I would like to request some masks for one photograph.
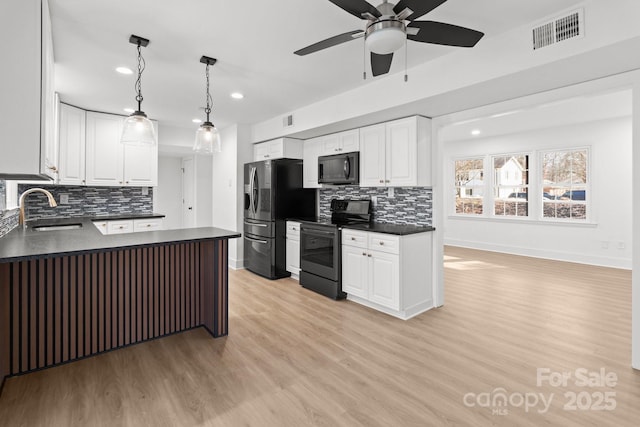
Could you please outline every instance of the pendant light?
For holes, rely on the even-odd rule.
[[[153,125],[141,108],[143,98],[141,90],[141,77],[146,65],[141,53],[141,48],[148,46],[149,40],[135,35],[131,35],[129,41],[131,43],[137,45],[138,72],[138,76],[135,84],[136,94],[135,98],[138,104],[138,109],[125,119],[123,126],[123,131],[120,143],[129,145],[152,146],[157,143]]]
[[[196,133],[195,143],[193,149],[196,152],[206,154],[210,154],[214,152],[221,152],[220,136],[218,131],[210,120],[211,107],[213,103],[209,88],[210,84],[209,68],[215,64],[218,60],[206,56],[202,56],[199,62],[206,64],[206,105],[205,109],[206,117],[206,121],[200,125]]]

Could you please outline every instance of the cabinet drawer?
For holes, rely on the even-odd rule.
[[[103,234],[108,234],[107,226],[108,228],[108,222],[106,221],[95,221],[93,222],[94,226]]]
[[[299,239],[300,233],[300,223],[297,222],[287,221],[287,230],[286,232],[287,238]]]
[[[133,225],[134,227],[133,232],[142,232],[149,231],[158,230],[162,229],[163,222],[161,218],[151,218],[149,219],[142,219],[134,220]]]
[[[125,220],[121,221],[108,221],[107,226],[107,234],[120,234],[129,233],[133,232],[133,220]]]
[[[369,249],[377,251],[385,252],[395,254],[399,254],[399,237],[397,236],[379,233],[371,233],[369,236]]]
[[[342,244],[344,245],[357,247],[362,248],[367,248],[367,233],[365,232],[357,231],[353,230],[343,229],[342,232]]]

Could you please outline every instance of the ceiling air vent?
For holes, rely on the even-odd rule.
[[[580,9],[541,25],[534,28],[532,33],[533,39],[533,49],[536,50],[554,44],[570,39],[583,36],[584,30],[584,17],[583,10]]]
[[[283,118],[283,127],[285,128],[293,126],[293,115],[288,115],[284,117]]]

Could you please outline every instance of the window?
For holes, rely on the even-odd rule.
[[[563,150],[542,152],[543,208],[543,218],[548,219],[575,220],[582,221],[587,220],[588,186],[588,164],[589,154],[587,149],[579,149],[575,150]]]
[[[468,159],[462,159],[454,161],[455,177],[455,185],[456,195],[455,214],[464,214],[479,215],[483,214],[484,180],[484,163],[483,158],[472,158]]]
[[[493,168],[494,172],[494,209],[493,214],[496,216],[509,216],[528,217],[529,195],[529,156],[525,154],[515,154],[517,155],[496,156],[492,157]]]

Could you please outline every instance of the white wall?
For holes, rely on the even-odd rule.
[[[153,201],[154,211],[165,215],[164,224],[165,229],[174,229],[181,228],[182,222],[182,214],[181,210],[182,202],[182,192],[181,181],[182,177],[181,164],[181,160],[179,157],[159,156],[158,161],[158,186],[153,189]]]
[[[631,117],[626,117],[525,132],[488,138],[445,143],[444,148],[445,163],[442,180],[445,190],[445,216],[444,220],[445,244],[546,258],[624,268],[631,268],[631,200],[632,165],[631,161],[632,131]],[[453,158],[491,154],[503,154],[536,150],[578,147],[590,146],[591,218],[593,224],[575,225],[542,222],[532,219],[527,221],[468,218],[452,216],[454,202],[453,181]],[[530,194],[540,194],[542,190],[536,178],[539,174],[539,160],[536,154],[530,158]],[[530,202],[531,216],[539,208],[539,204]],[[489,180],[493,174],[485,173]]]
[[[214,183],[212,165],[210,156],[202,155],[194,155],[194,179],[195,191],[196,227],[209,227],[213,226],[213,194],[211,190]]]
[[[244,164],[251,161],[252,155],[252,147],[249,142],[250,130],[247,125],[236,125],[220,131],[222,152],[213,154],[213,184],[212,189],[213,203],[213,226],[239,232],[243,232]],[[233,268],[243,268],[243,239],[231,239],[229,243],[229,265]]]

